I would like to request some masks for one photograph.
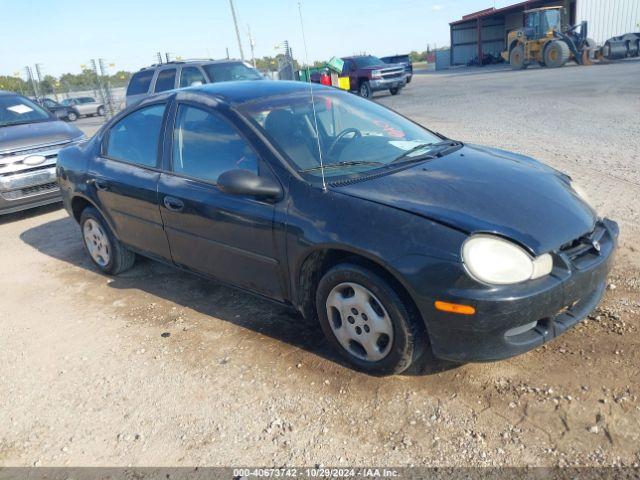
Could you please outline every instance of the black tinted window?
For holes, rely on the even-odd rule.
[[[248,66],[241,62],[226,62],[224,63],[217,63],[205,65],[203,67],[212,82],[234,81],[245,80],[258,80],[263,78],[259,72],[253,68]]]
[[[145,107],[135,111],[119,121],[110,129],[107,148],[107,155],[113,158],[150,167],[155,167],[157,163],[157,157],[159,137],[165,105],[161,104]]]
[[[180,83],[179,85],[181,88],[190,86],[199,81],[202,84],[206,83],[206,80],[203,75],[199,68],[195,67],[184,67],[181,72]]]
[[[159,72],[156,80],[154,92],[156,93],[164,91],[173,89],[175,85],[176,69],[167,69]]]
[[[134,74],[130,81],[127,91],[127,95],[134,95],[147,93],[153,76],[154,72],[153,70],[145,70]]]
[[[248,144],[228,122],[219,116],[201,109],[185,105],[181,105],[178,110],[175,128],[173,134],[173,153],[172,157],[173,171],[203,180],[216,182],[220,174],[233,169],[246,169],[257,173],[257,157]]]

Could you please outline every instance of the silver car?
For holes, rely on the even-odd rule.
[[[174,61],[162,64],[158,64],[142,69],[134,74],[130,80],[126,93],[126,107],[131,105],[150,95],[168,90],[216,82],[252,80],[261,80],[265,78],[255,68],[246,62],[239,60],[228,59],[224,60],[196,60]]]
[[[104,116],[105,114],[105,109],[104,104],[98,102],[92,97],[79,97],[75,98],[71,98],[63,100],[60,104],[67,106],[75,107],[78,112],[80,116],[95,116],[93,115]]]

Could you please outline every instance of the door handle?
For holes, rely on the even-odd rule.
[[[108,189],[108,184],[106,181],[93,178],[88,180],[87,183],[95,185],[96,189],[103,191]]]
[[[166,208],[169,210],[177,212],[181,211],[184,207],[184,202],[181,200],[177,198],[169,196],[165,196],[163,202]]]

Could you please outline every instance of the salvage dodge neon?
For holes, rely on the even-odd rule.
[[[330,343],[356,367],[373,374],[392,374],[405,370],[429,347],[437,357],[461,362],[498,360],[528,351],[565,332],[593,310],[602,297],[618,237],[617,223],[598,217],[581,190],[566,175],[525,156],[449,140],[373,102],[327,87],[313,86],[313,102],[308,84],[293,82],[241,82],[199,86],[150,97],[112,119],[89,142],[63,150],[58,161],[58,177],[66,209],[79,222],[86,250],[98,269],[114,275],[132,266],[138,253],[290,305],[307,317],[317,317]]]

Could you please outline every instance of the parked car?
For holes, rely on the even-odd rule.
[[[380,59],[370,55],[362,56],[345,57],[341,59],[344,61],[342,76],[349,76],[351,90],[357,93],[364,98],[369,98],[377,91],[387,90],[393,95],[397,95],[407,82],[407,76],[403,65],[390,65],[385,63]]]
[[[411,82],[413,74],[413,66],[412,61],[409,55],[395,55],[393,56],[380,57],[382,61],[387,64],[402,65],[405,69],[407,76],[407,84]]]
[[[236,60],[190,60],[188,61],[174,61],[162,64],[153,65],[142,69],[133,75],[128,85],[126,93],[126,106],[131,105],[152,94],[159,93],[176,88],[180,88],[216,82],[254,80],[260,80],[264,79],[261,73],[244,61]]]
[[[66,120],[71,122],[75,121],[80,117],[80,113],[75,106],[63,105],[52,99],[46,97],[39,100],[38,103],[52,113],[59,119]]]
[[[97,101],[92,97],[78,97],[76,98],[69,98],[62,101],[61,104],[65,106],[74,107],[80,116],[105,116],[105,105]]]
[[[56,179],[55,167],[58,151],[65,146],[75,144],[85,138],[82,132],[76,128],[59,120],[51,113],[25,97],[10,92],[0,91],[0,215],[61,201]]]
[[[131,267],[138,253],[290,305],[307,317],[317,317],[329,342],[355,366],[370,373],[397,373],[409,367],[427,347],[438,357],[460,362],[496,360],[523,353],[558,336],[592,312],[602,296],[619,234],[616,222],[599,217],[570,177],[530,158],[501,150],[465,144],[443,137],[382,106],[334,88],[316,86],[313,107],[306,83],[283,82],[234,82],[206,85],[152,96],[114,117],[87,143],[62,150],[57,170],[66,209],[79,223],[86,251],[98,269],[113,276]]]

